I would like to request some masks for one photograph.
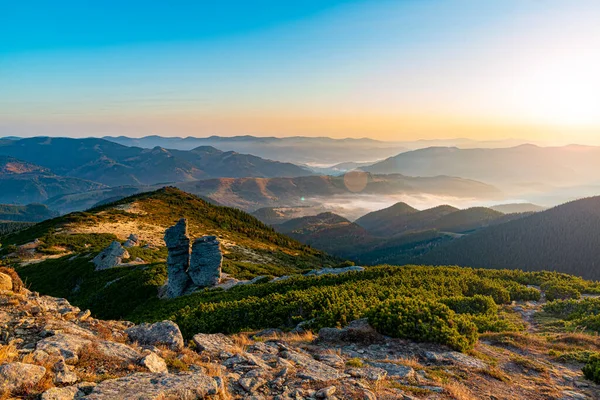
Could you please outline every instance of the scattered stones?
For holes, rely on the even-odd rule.
[[[195,285],[201,287],[214,286],[219,284],[221,276],[222,253],[219,246],[219,242],[215,236],[204,236],[195,240],[193,244],[190,265],[188,274]]]
[[[144,345],[158,346],[162,345],[166,346],[175,351],[180,351],[184,345],[183,337],[179,328],[174,322],[166,320],[164,321],[151,324],[144,323],[125,330],[131,341]]]
[[[22,387],[31,387],[36,385],[42,379],[46,372],[44,367],[35,365],[18,362],[12,362],[0,366],[0,387],[6,390],[10,391],[18,389]]]
[[[118,266],[122,263],[123,259],[129,258],[130,256],[126,249],[125,250],[119,241],[113,241],[109,246],[95,257],[92,261],[94,263],[96,271],[103,270],[111,268]]]
[[[190,285],[192,281],[187,273],[190,263],[190,241],[187,231],[187,220],[182,217],[177,224],[167,229],[164,236],[164,240],[168,249],[167,268],[168,273],[167,294],[167,298],[174,298],[183,295]]]

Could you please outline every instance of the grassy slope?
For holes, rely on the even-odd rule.
[[[190,235],[196,237],[205,234],[217,234],[225,245],[223,270],[242,280],[261,275],[277,276],[301,273],[311,269],[337,265],[340,261],[276,232],[253,217],[239,210],[212,205],[203,200],[173,188],[166,188],[154,192],[137,195],[81,213],[75,213],[43,222],[23,231],[2,238],[2,244],[24,244],[39,238],[42,243],[38,248],[40,253],[53,254],[59,249],[66,249],[73,253],[60,258],[20,267],[19,272],[32,289],[47,294],[68,298],[80,306],[92,309],[96,314],[105,318],[118,318],[127,316],[136,308],[154,300],[159,287],[165,283],[167,277],[165,264],[166,250],[164,246],[154,249],[133,248],[129,251],[131,258],[140,257],[150,264],[140,266],[119,268],[96,272],[90,260],[98,252],[118,237],[108,229],[84,233],[69,233],[95,227],[102,227],[106,222],[127,224],[134,221],[143,233],[144,226],[162,227],[157,233],[162,236],[163,228],[172,225],[182,216],[188,219]],[[135,212],[128,212],[130,205],[135,205]]]

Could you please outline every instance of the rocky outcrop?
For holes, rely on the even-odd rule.
[[[187,230],[187,220],[182,217],[177,224],[171,227],[166,230],[164,238],[168,251],[167,266],[168,276],[167,291],[166,295],[170,298],[182,296],[192,283],[191,279],[187,272],[190,264],[190,241]]]
[[[144,323],[130,328],[125,331],[132,342],[136,342],[142,345],[161,346],[165,346],[175,351],[181,350],[184,346],[183,337],[179,328],[176,324],[171,321],[164,321],[151,324]]]
[[[104,270],[118,266],[122,263],[123,259],[128,259],[130,256],[126,249],[125,250],[119,241],[113,241],[107,248],[100,253],[92,260],[95,266],[96,271],[100,270]]]
[[[221,276],[222,253],[219,246],[219,242],[215,236],[204,236],[195,240],[192,247],[190,266],[188,273],[194,284],[200,287],[213,286],[219,284]]]
[[[123,244],[123,247],[128,248],[139,246],[139,239],[138,235],[134,234],[130,234],[127,241]]]
[[[195,240],[190,252],[190,241],[187,231],[187,219],[181,219],[177,224],[167,229],[164,237],[168,250],[167,268],[168,272],[168,280],[166,292],[166,297],[175,298],[201,287],[212,287],[220,284],[221,276],[222,252],[221,253],[219,242],[215,236],[204,236]]]

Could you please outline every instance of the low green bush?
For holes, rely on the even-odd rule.
[[[586,378],[600,385],[600,354],[595,354],[590,356],[586,364],[582,370]]]
[[[367,314],[370,323],[378,332],[392,337],[444,344],[458,351],[466,351],[473,348],[478,338],[477,327],[467,316],[457,314],[444,304],[438,302],[411,298],[401,298],[394,300],[388,300],[377,306]]]
[[[498,308],[492,297],[481,295],[474,295],[473,297],[457,296],[439,299],[439,301],[449,307],[450,309],[459,314],[496,314]]]
[[[566,283],[559,281],[550,281],[543,284],[541,288],[545,292],[546,298],[549,301],[557,300],[576,299],[580,299],[581,295],[580,291],[575,287]]]

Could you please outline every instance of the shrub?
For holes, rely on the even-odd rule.
[[[573,286],[563,282],[557,281],[549,281],[551,282],[544,283],[541,288],[545,291],[546,299],[549,301],[557,300],[576,299],[581,299],[581,294],[579,290]]]
[[[586,378],[600,385],[600,354],[595,354],[590,356],[587,363],[582,370]]]
[[[472,349],[478,338],[476,326],[465,316],[457,314],[444,304],[437,302],[412,298],[400,298],[395,300],[388,300],[371,310],[368,314],[369,323],[379,332],[389,336],[443,344],[447,345],[459,351],[466,351]]]
[[[497,311],[497,306],[492,297],[481,295],[476,295],[472,297],[459,296],[444,298],[439,301],[448,306],[450,309],[459,314],[495,314]]]

